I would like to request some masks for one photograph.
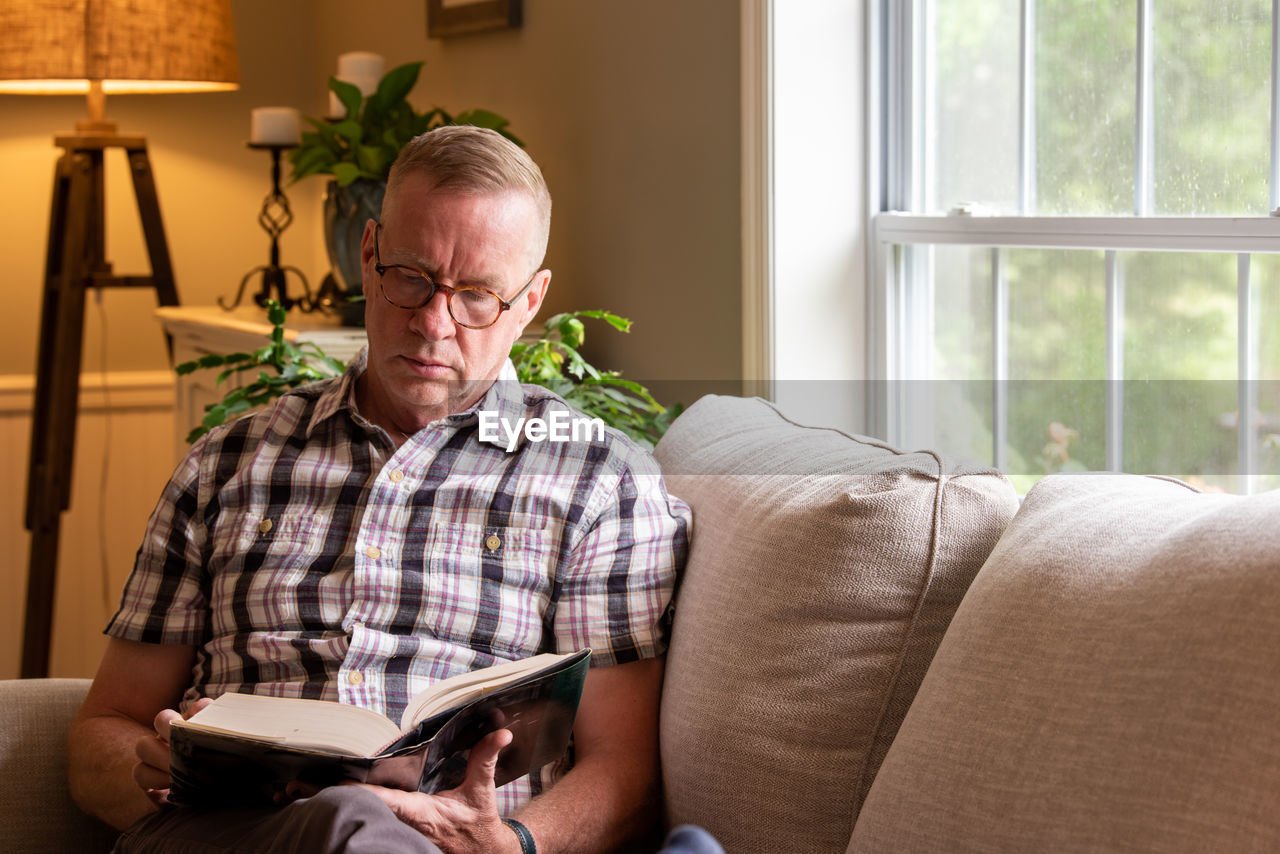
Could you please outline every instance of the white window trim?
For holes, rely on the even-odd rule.
[[[902,213],[894,210],[929,211],[935,207],[927,196],[933,156],[922,139],[931,94],[927,67],[928,0],[875,0],[868,4],[867,39],[869,251],[867,261],[871,375],[888,382],[870,384],[868,408],[871,431],[893,442],[905,439],[909,425],[907,404],[899,381],[933,376],[927,348],[907,344],[932,340],[933,277],[929,269],[895,271],[894,247],[946,244],[991,247],[993,303],[994,461],[1003,464],[1005,398],[1000,380],[1007,377],[1007,287],[1003,277],[1002,248],[1054,248],[1104,251],[1106,279],[1107,405],[1107,467],[1121,470],[1124,282],[1116,251],[1175,251],[1236,253],[1237,263],[1239,412],[1252,413],[1257,407],[1258,334],[1249,256],[1259,253],[1280,253],[1280,52],[1280,0],[1272,2],[1270,193],[1271,217],[1153,217],[1151,89],[1151,0],[1138,0],[1137,106],[1134,217],[973,216]],[[1035,0],[1020,0],[1019,207],[1024,212],[1035,210],[1033,55]],[[1249,430],[1239,432],[1240,492],[1253,491],[1257,452]],[[930,266],[933,252],[906,252],[903,263]],[[908,164],[898,162],[895,152],[914,152]],[[907,91],[909,99],[894,98],[894,91]]]
[[[741,147],[742,215],[742,372],[745,393],[774,399],[773,383],[776,362],[772,314],[774,295],[773,141],[773,0],[740,0]]]
[[[1102,249],[1162,251],[1280,253],[1280,217],[1201,218],[1183,217],[994,217],[955,215],[922,215],[888,212],[876,214],[873,219],[873,239],[879,244],[960,244],[1001,247]]]
[[[864,86],[867,4],[827,0],[740,0],[742,102],[743,374],[746,393],[770,395],[787,414],[800,421],[869,433],[863,390],[870,378],[866,330],[876,325],[867,319],[868,280],[864,273],[870,245],[867,239],[867,93]],[[822,382],[823,395],[813,395],[814,381]]]

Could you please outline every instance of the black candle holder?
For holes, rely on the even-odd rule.
[[[249,148],[270,151],[272,164],[272,190],[264,199],[257,221],[271,238],[269,264],[254,267],[242,278],[234,301],[228,306],[220,296],[217,303],[226,311],[231,311],[241,303],[248,282],[256,274],[261,273],[261,288],[252,298],[258,306],[265,307],[269,300],[275,299],[286,309],[296,307],[305,312],[315,311],[318,302],[312,297],[306,276],[296,266],[280,265],[279,237],[292,222],[293,216],[287,198],[281,189],[280,180],[281,176],[280,163],[282,151],[294,148],[296,144],[250,143]],[[289,273],[296,275],[303,287],[303,296],[296,299],[288,296],[287,277]]]

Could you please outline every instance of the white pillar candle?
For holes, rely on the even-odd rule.
[[[385,60],[380,54],[358,51],[341,54],[338,58],[338,68],[336,76],[340,79],[347,80],[354,82],[356,78],[373,78],[375,82],[383,76],[385,69]]]
[[[366,98],[375,92],[385,70],[385,60],[381,55],[369,52],[357,51],[341,54],[338,58],[338,69],[335,75],[338,79],[356,86]],[[345,117],[345,109],[335,93],[330,90],[328,94],[329,103],[328,117],[338,119]]]
[[[349,77],[339,78],[356,86],[364,97],[368,97],[376,91],[380,78],[375,76],[363,75],[355,75]]]
[[[250,143],[262,145],[297,145],[300,141],[300,127],[299,110],[289,107],[262,107],[251,110],[251,126]]]

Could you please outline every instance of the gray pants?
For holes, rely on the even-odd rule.
[[[364,854],[441,854],[438,847],[399,820],[374,794],[359,788],[338,786],[325,789],[316,795],[279,808],[224,808],[209,810],[182,807],[166,809],[139,820],[120,836],[113,851],[122,854],[244,854],[257,851],[284,854]],[[684,825],[671,831],[660,854],[724,854],[720,846],[704,830]]]
[[[354,787],[330,787],[312,797],[299,800],[281,808],[223,808],[208,810],[184,807],[169,808],[139,820],[121,835],[113,852],[145,852],[149,854],[220,854],[224,852],[280,852],[284,854],[319,854],[323,852],[441,854],[437,846],[400,821],[373,793]]]

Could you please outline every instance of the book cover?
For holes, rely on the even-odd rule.
[[[431,793],[458,786],[464,778],[469,750],[485,735],[503,727],[515,736],[499,757],[495,783],[501,786],[559,759],[567,749],[590,657],[590,649],[562,656],[548,656],[552,663],[530,673],[518,674],[495,685],[483,683],[484,668],[441,682],[411,699],[406,714],[425,705],[429,715],[397,732],[395,724],[368,710],[326,701],[285,699],[235,694],[234,703],[262,713],[259,717],[271,720],[277,730],[246,717],[247,733],[225,726],[233,718],[221,718],[217,727],[202,725],[204,710],[189,721],[174,721],[170,738],[171,802],[189,805],[274,803],[289,782],[297,781],[323,787],[348,780]],[[324,737],[311,739],[296,727],[283,736],[278,722],[291,711],[310,712],[314,703],[340,707],[315,710],[350,722],[353,729],[368,725],[368,716],[378,717],[395,737],[363,756],[350,745],[336,746]],[[456,684],[470,685],[461,702],[432,713],[430,699],[442,691],[446,697],[457,695]],[[384,731],[369,726],[369,739]]]

